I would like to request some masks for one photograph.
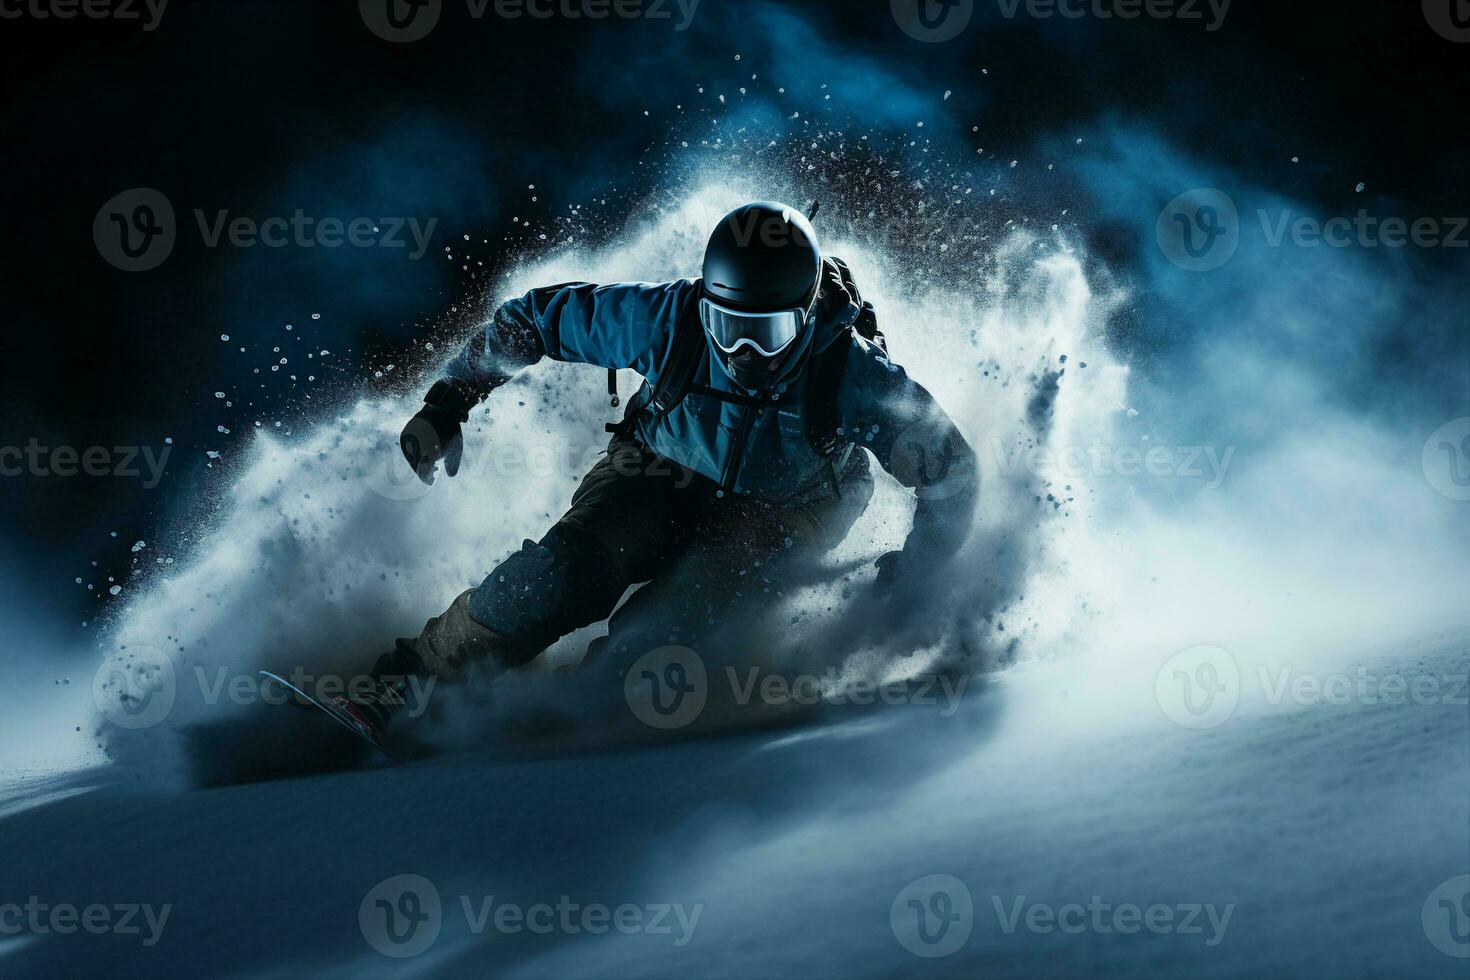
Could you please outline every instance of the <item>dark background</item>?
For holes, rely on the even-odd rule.
[[[152,491],[140,479],[24,476],[0,478],[0,575],[72,628],[106,606],[104,575],[126,573],[133,540],[168,538],[219,489],[229,464],[205,456],[238,445],[256,420],[285,430],[363,392],[390,385],[419,360],[414,345],[464,326],[453,306],[476,299],[497,271],[496,242],[535,248],[534,230],[597,194],[613,213],[659,191],[668,148],[705,135],[716,118],[781,119],[794,110],[877,135],[912,133],[916,117],[930,119],[924,137],[979,166],[1108,120],[1142,120],[1208,163],[1329,213],[1464,214],[1469,47],[1436,35],[1416,2],[1236,0],[1222,29],[1208,33],[1199,22],[1004,19],[993,2],[979,2],[971,28],[950,43],[922,44],[898,30],[886,1],[788,4],[703,0],[687,32],[667,21],[473,20],[452,0],[435,32],[415,44],[390,44],[368,31],[353,0],[173,0],[152,32],[129,20],[0,19],[4,244],[0,445],[173,446],[166,478]],[[254,216],[437,216],[434,239],[422,260],[391,248],[203,248],[191,209]],[[131,274],[107,264],[93,245],[92,221],[105,200],[133,186],[161,189],[177,208],[180,240],[166,263]],[[1464,371],[1466,318],[1446,332],[1416,330],[1411,317],[1373,341],[1377,382],[1408,386],[1426,370]],[[1152,222],[1121,222],[1108,214],[1105,181],[1078,198],[1078,227],[1123,275],[1136,266]],[[1141,369],[1160,363],[1192,318],[1178,308],[1118,325],[1117,342]],[[1440,250],[1412,257],[1425,276],[1464,280],[1465,253]],[[466,234],[493,244],[470,271],[444,256]],[[721,106],[715,95],[748,84],[751,96]],[[72,583],[77,575],[100,583],[92,593]]]

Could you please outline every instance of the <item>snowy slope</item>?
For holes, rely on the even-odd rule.
[[[54,678],[18,656],[0,759],[0,930],[16,921],[6,902],[168,908],[158,936],[57,932],[47,919],[0,938],[0,980],[15,976],[942,976],[1466,976],[1470,875],[1470,737],[1463,503],[1435,490],[1419,451],[1441,420],[1387,420],[1347,411],[1315,377],[1294,375],[1274,348],[1274,314],[1235,338],[1213,389],[1185,371],[1180,393],[1212,414],[1206,425],[1133,408],[1132,369],[1104,340],[1108,320],[1129,298],[1073,241],[997,229],[977,284],[950,225],[995,217],[976,203],[951,213],[923,209],[955,267],[935,279],[873,242],[832,240],[883,313],[895,356],[935,393],[981,455],[982,502],[944,603],[881,635],[823,634],[846,679],[1014,663],[947,712],[941,704],[831,709],[801,726],[629,745],[635,722],[605,727],[585,687],[548,675],[515,683],[487,709],[479,696],[447,694],[442,756],[412,766],[188,790],[190,726],[218,721],[228,738],[212,757],[274,756],[301,738],[283,717],[284,748],[233,727],[283,710],[211,696],[210,684],[253,679],[259,668],[351,673],[552,522],[603,441],[596,409],[606,404],[599,372],[545,364],[500,392],[470,421],[465,471],[428,489],[413,481],[396,453],[397,430],[418,405],[419,378],[282,437],[263,432],[223,462],[221,488],[171,563],[129,579],[98,643]],[[654,205],[605,249],[568,248],[511,271],[505,292],[578,277],[602,281],[683,276],[720,213],[753,196],[810,200],[809,188],[707,180],[666,211]],[[883,480],[873,503],[833,562],[849,579],[772,609],[777,659],[855,609],[873,557],[903,540],[913,501]],[[178,697],[147,727],[120,727],[112,670],[151,656],[172,665]],[[582,740],[604,750],[507,757],[500,720],[549,710],[582,723]],[[1130,477],[1091,462],[1093,449],[1139,452],[1167,447],[1178,468]],[[560,915],[570,903],[659,917],[661,932]],[[480,915],[485,908],[541,916],[541,902],[559,917],[546,935]],[[1180,684],[1227,692],[1194,714]],[[72,641],[28,631],[15,644],[67,651]],[[549,659],[574,660],[586,634],[560,642]],[[1329,309],[1310,328],[1337,336],[1343,324]],[[1379,696],[1397,681],[1422,685],[1412,697]],[[1242,403],[1270,391],[1275,407]]]
[[[1470,636],[1462,631],[1344,667],[1374,677],[1436,678],[1436,698],[1351,696],[1344,704],[1287,698],[1277,706],[1247,679],[1232,717],[1213,729],[1189,730],[1169,721],[1153,693],[1154,674],[1118,664],[1059,663],[1009,675],[969,692],[951,718],[938,705],[835,709],[820,723],[795,729],[521,762],[464,754],[415,765],[187,792],[129,789],[96,771],[12,791],[1,824],[0,897],[35,894],[50,903],[172,903],[158,943],[146,948],[140,936],[41,935],[0,944],[0,976],[514,976],[521,977],[1260,976],[1465,976],[1466,963],[1434,948],[1420,914],[1435,887],[1470,870],[1470,712],[1454,682],[1470,671]],[[677,903],[700,914],[682,947],[674,934],[589,934],[471,931],[459,895],[475,910],[490,895],[499,903]],[[1201,934],[1032,931],[1005,932],[997,909],[1089,902],[1094,894],[1110,905],[1232,908],[1221,932],[1200,913]],[[925,959],[908,952],[889,923],[891,906],[908,883],[933,873],[954,876],[970,891],[974,912],[969,940],[949,957]],[[359,923],[359,906],[379,882],[402,873],[425,876],[442,899],[439,937],[418,957],[391,960],[374,950]]]

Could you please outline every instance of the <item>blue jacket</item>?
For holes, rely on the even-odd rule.
[[[544,357],[614,369],[632,369],[644,377],[646,386],[655,385],[668,359],[675,331],[703,331],[696,311],[701,282],[688,279],[658,284],[636,283],[601,285],[574,283],[539,288],[505,303],[449,365],[448,376],[487,391]],[[847,362],[837,394],[836,419],[839,436],[869,451],[888,472],[919,493],[919,509],[907,551],[923,541],[925,548],[950,553],[961,543],[973,515],[979,475],[972,450],[930,394],[879,348],[849,330],[849,316],[839,323],[817,323],[813,354],[836,344],[847,345]],[[734,492],[804,497],[829,491],[829,460],[815,451],[808,438],[804,371],[764,407],[755,408],[692,391],[667,416],[637,421],[637,435],[654,453],[719,482],[738,441],[741,458],[733,483]],[[714,358],[707,358],[694,384],[737,395],[738,389]]]

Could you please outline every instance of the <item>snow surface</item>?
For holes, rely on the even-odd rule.
[[[557,515],[598,447],[602,382],[596,371],[548,365],[501,391],[470,423],[465,471],[427,491],[402,479],[395,434],[416,405],[421,377],[286,438],[263,431],[228,466],[230,489],[192,532],[193,552],[126,590],[100,657],[33,688],[17,683],[12,720],[30,735],[0,743],[0,928],[8,901],[170,905],[161,939],[30,930],[0,937],[0,978],[39,976],[938,976],[1466,976],[1466,965],[1430,941],[1442,885],[1470,872],[1470,711],[1453,684],[1470,670],[1463,505],[1434,494],[1419,466],[1419,429],[1352,414],[1306,369],[1288,369],[1268,336],[1257,348],[1234,336],[1213,389],[1194,376],[1189,394],[1222,415],[1237,410],[1230,393],[1269,392],[1280,429],[1242,446],[1220,478],[1148,478],[1017,461],[1016,448],[1198,446],[1201,438],[1135,407],[1130,368],[1107,348],[1100,329],[1128,294],[1070,240],[1013,229],[980,243],[954,213],[910,211],[934,222],[901,262],[881,243],[830,234],[881,311],[896,357],[937,394],[980,454],[984,481],[979,519],[945,603],[886,637],[837,632],[876,555],[902,540],[912,503],[888,482],[835,561],[846,583],[783,604],[773,656],[840,635],[841,691],[862,680],[985,668],[955,713],[920,705],[833,709],[791,727],[638,745],[639,726],[608,724],[580,685],[548,673],[520,680],[492,696],[445,693],[450,718],[430,730],[443,754],[413,765],[198,789],[196,726],[240,732],[224,761],[281,749],[245,732],[287,709],[212,701],[196,678],[252,678],[258,668],[352,671],[434,613]],[[542,282],[683,276],[717,216],[742,199],[814,197],[802,186],[747,186],[737,177],[652,205],[605,249],[568,246],[511,271],[505,294]],[[472,932],[457,898],[503,902],[674,903],[701,913],[685,946],[666,935]],[[1090,903],[1230,908],[1218,943],[1209,934],[1003,931],[993,905]],[[389,960],[370,945],[358,913],[380,882],[402,873],[426,877],[444,901],[440,936],[421,956]],[[909,883],[930,875],[952,875],[972,896],[972,934],[950,957],[919,958],[898,941]],[[1235,712],[1215,728],[1184,728],[1169,697],[1179,651],[1219,649],[1237,672]],[[168,717],[138,730],[102,718],[113,670],[164,657],[179,681]],[[528,751],[505,736],[551,711],[580,725],[579,749]],[[1393,703],[1362,692],[1361,677],[1435,681],[1436,695]],[[1347,679],[1348,701],[1276,694],[1283,674],[1316,682]],[[549,660],[573,661],[590,631],[559,643]]]
[[[23,785],[0,821],[0,895],[41,894],[51,901],[173,903],[159,943],[145,948],[137,936],[44,935],[0,946],[0,976],[444,976],[577,977],[1465,976],[1465,961],[1442,954],[1426,938],[1420,910],[1434,888],[1470,867],[1470,712],[1460,703],[1269,704],[1244,694],[1235,715],[1217,728],[1195,732],[1169,722],[1153,700],[1153,677],[1124,665],[1072,662],[1019,671],[971,692],[951,718],[928,706],[836,709],[819,724],[780,731],[518,762],[469,755],[325,776],[183,792],[141,791],[103,770]],[[503,902],[672,903],[703,907],[689,943],[676,948],[673,936],[472,933],[459,896]],[[1109,903],[1234,906],[1220,942],[1200,934],[1004,933],[992,902],[1087,903],[1094,894]],[[890,905],[909,881],[934,873],[958,877],[974,896],[974,928],[964,948],[944,959],[919,959],[900,945],[889,925]],[[429,878],[443,900],[442,933],[414,959],[388,959],[370,947],[358,925],[359,904],[380,881],[405,873]],[[1470,669],[1470,634],[1462,632],[1361,662],[1371,673],[1463,678]]]

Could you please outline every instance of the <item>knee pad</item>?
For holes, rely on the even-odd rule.
[[[557,525],[539,542],[525,541],[521,549],[502,562],[471,595],[468,608],[474,619],[503,636],[547,644],[566,634],[607,617],[627,587],[605,547],[591,535],[574,528]]]

